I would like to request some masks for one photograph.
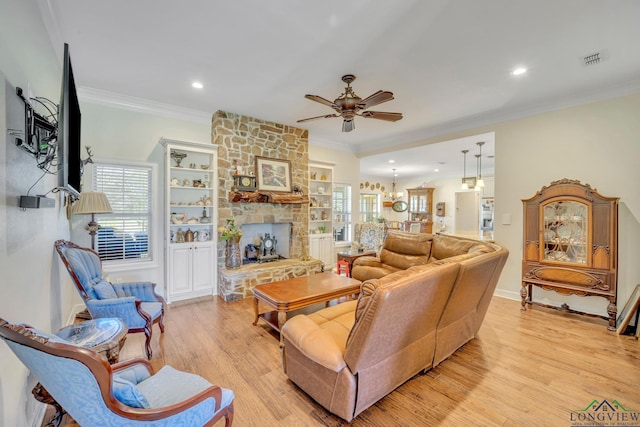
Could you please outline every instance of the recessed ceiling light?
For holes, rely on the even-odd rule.
[[[197,89],[201,89],[203,88],[203,84],[199,82],[195,81],[192,83],[192,87],[193,87]]]
[[[392,163],[394,163],[396,161],[391,159],[387,162]]]
[[[434,172],[439,172],[439,169],[434,169]]]
[[[511,74],[515,76],[521,75],[526,73],[527,71],[527,69],[523,67],[519,67],[519,68],[514,69]]]

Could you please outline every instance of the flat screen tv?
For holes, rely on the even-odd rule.
[[[82,168],[81,161],[81,115],[69,53],[69,45],[64,43],[64,55],[62,85],[61,97],[58,109],[57,159],[58,166],[57,173],[58,189],[66,192],[75,197],[80,197]]]

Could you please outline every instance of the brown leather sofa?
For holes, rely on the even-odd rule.
[[[417,234],[395,231],[390,231],[385,240],[379,256],[367,256],[358,258],[354,261],[351,273],[352,277],[361,281],[376,278],[380,278],[399,270],[404,270],[412,266],[424,264],[442,259],[456,257],[469,257],[476,253],[489,250],[484,242],[471,239],[462,239],[454,236],[425,234]],[[457,261],[463,258],[455,258],[447,262]]]
[[[405,248],[411,248],[404,261],[406,269],[390,264],[396,270],[382,277],[362,282],[359,299],[323,309],[310,315],[298,315],[286,322],[283,328],[283,364],[286,375],[303,390],[329,411],[348,421],[418,373],[429,370],[444,360],[476,335],[484,318],[500,274],[508,256],[507,250],[495,244],[449,236],[397,234],[390,232],[385,243],[386,250],[396,254],[400,240],[407,239]],[[418,250],[418,239],[430,251]],[[410,264],[425,257],[428,261],[415,265]],[[368,267],[383,268],[382,264]]]
[[[429,260],[431,252],[431,242],[434,236],[430,234],[418,234],[395,231],[389,231],[382,246],[379,256],[366,256],[358,258],[354,261],[352,268],[351,276],[356,279],[363,281],[374,278],[379,278],[394,272],[407,269],[413,266],[418,265],[426,264]]]

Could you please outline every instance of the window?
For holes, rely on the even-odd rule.
[[[361,222],[374,222],[378,220],[380,214],[379,201],[379,194],[360,194],[360,218]]]
[[[334,240],[336,243],[343,242],[350,242],[352,238],[351,191],[351,185],[345,184],[335,183],[333,189],[333,197],[334,227],[333,232],[334,236]]]
[[[96,164],[94,168],[93,181],[93,187],[95,191],[104,192],[109,200],[113,212],[109,214],[96,215],[96,221],[102,226],[97,235],[97,250],[102,260],[107,261],[148,261],[152,260],[150,248],[150,233],[152,198],[152,191],[151,187],[152,173],[151,167],[110,164]]]

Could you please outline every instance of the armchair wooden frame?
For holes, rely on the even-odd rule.
[[[9,323],[0,317],[0,335],[3,339],[17,343],[54,356],[72,359],[85,365],[94,376],[105,404],[110,411],[119,416],[136,421],[153,421],[160,420],[185,411],[209,398],[215,398],[215,416],[203,426],[211,426],[224,417],[226,427],[230,427],[233,421],[234,411],[233,401],[225,408],[220,409],[220,403],[222,399],[221,387],[213,386],[177,404],[161,408],[143,409],[133,408],[123,404],[114,397],[112,389],[112,377],[113,373],[135,365],[143,365],[152,376],[154,372],[148,360],[138,358],[111,365],[100,355],[88,349],[67,344],[48,341],[48,339],[35,334],[25,326]],[[41,382],[45,379],[38,378]],[[73,418],[73,413],[69,412]]]
[[[162,310],[160,315],[154,321],[151,316],[142,309],[141,305],[142,301],[136,299],[135,304],[136,310],[141,317],[145,319],[145,326],[141,328],[129,328],[128,333],[135,333],[144,332],[145,336],[145,350],[148,358],[152,357],[151,341],[152,331],[152,327],[154,323],[158,323],[161,333],[164,333],[164,318],[166,302],[163,297],[155,292],[156,284],[152,282],[153,292],[158,301],[162,303]],[[65,256],[63,248],[72,248],[86,251],[94,254],[100,260],[98,253],[92,249],[81,247],[72,242],[61,240],[55,241],[55,248],[64,264],[84,302],[90,298],[81,283],[73,267]]]

